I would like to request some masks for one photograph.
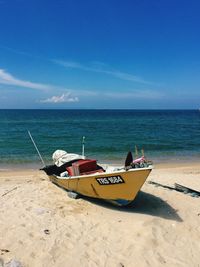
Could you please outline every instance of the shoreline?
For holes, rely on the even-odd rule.
[[[193,166],[196,167],[200,166],[200,160],[196,159],[195,161],[193,160],[189,161],[183,160],[171,160],[167,161],[167,160],[161,162],[160,160],[158,161],[153,161],[154,170],[155,169],[175,168],[181,167],[189,167]],[[39,171],[43,166],[39,163],[30,163],[28,164],[0,164],[0,172],[23,171]],[[110,161],[109,163],[99,162],[98,160],[98,164],[102,165],[115,166],[122,166],[123,164],[122,162]]]

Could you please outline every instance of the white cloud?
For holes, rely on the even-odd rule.
[[[54,60],[52,61],[67,68],[74,68],[79,69],[88,70],[88,68],[83,66],[84,65],[79,64],[81,63],[66,61]]]
[[[110,75],[123,80],[135,82],[145,84],[155,84],[149,81],[146,81],[140,77],[138,76],[116,70],[110,70],[105,68],[106,66],[106,64],[98,62],[94,63],[90,66],[86,66],[81,64],[77,62],[73,62],[58,60],[52,60],[53,62],[66,68],[81,69],[81,70],[105,74]]]
[[[77,102],[79,101],[78,97],[74,97],[70,95],[72,94],[68,92],[68,93],[63,94],[60,96],[53,96],[49,98],[42,100],[39,101],[42,103],[51,103],[55,104],[62,103],[73,102]]]
[[[53,88],[52,86],[38,83],[34,83],[29,81],[23,80],[19,80],[21,79],[16,78],[9,73],[2,69],[0,69],[0,84],[4,84],[14,86],[29,88],[33,89],[44,90],[52,89]]]

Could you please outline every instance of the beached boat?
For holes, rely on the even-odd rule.
[[[124,167],[112,167],[104,168],[97,164],[96,160],[92,160],[78,157],[64,163],[61,160],[61,164],[47,166],[42,168],[49,177],[52,182],[65,189],[70,193],[70,196],[74,196],[81,195],[94,198],[102,199],[113,203],[122,206],[126,205],[133,201],[152,170],[152,165],[146,161],[144,157],[142,157],[136,160],[132,160],[132,155],[129,151]]]

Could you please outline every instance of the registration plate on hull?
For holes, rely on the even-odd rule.
[[[125,183],[123,179],[120,175],[116,175],[118,176],[112,176],[106,177],[96,178],[97,182],[101,185],[107,185],[118,184]]]

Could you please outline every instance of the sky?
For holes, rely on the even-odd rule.
[[[98,109],[195,109],[200,108],[200,1],[196,0],[150,0],[27,0],[0,0],[0,108],[20,109],[75,109],[79,108]]]

